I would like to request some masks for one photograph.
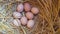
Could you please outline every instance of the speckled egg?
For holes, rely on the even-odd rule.
[[[21,18],[22,16],[22,14],[18,12],[13,12],[13,17],[16,18]]]
[[[18,19],[14,19],[13,22],[14,25],[19,26],[21,25],[21,21]]]
[[[28,29],[29,28],[32,28],[34,25],[34,20],[29,20],[27,24]]]
[[[28,3],[24,3],[24,8],[26,12],[30,11],[31,9],[31,5]]]
[[[21,2],[17,7],[17,12],[22,12],[24,8],[23,4]]]
[[[24,15],[21,19],[21,21],[22,25],[26,25],[28,20],[27,19]]]
[[[27,11],[26,16],[28,19],[33,19],[34,17],[33,13],[29,12],[28,13]]]
[[[38,14],[39,10],[37,7],[32,7],[31,12],[34,14]]]

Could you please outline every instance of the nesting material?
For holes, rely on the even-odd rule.
[[[4,18],[2,20],[0,19],[0,25],[1,27],[0,27],[0,31],[2,31],[4,34],[18,34],[18,31],[17,30],[19,30],[19,32],[20,34],[60,34],[60,0],[10,0],[8,1],[8,0],[6,0],[4,1],[4,0],[1,0],[0,3],[1,6],[0,7],[2,7],[3,6],[4,7],[4,4],[6,8],[3,8],[0,10],[0,18]],[[13,27],[11,28],[11,26],[9,25],[9,22],[7,22],[7,21],[10,21],[7,18],[9,18],[12,19],[11,22],[12,22],[13,20],[15,20],[13,23],[16,21],[17,22],[15,19],[18,19],[18,21],[21,21],[22,17],[26,17],[27,18],[27,23],[25,25],[22,24],[22,22],[21,22],[21,27],[23,27],[23,28],[20,28],[19,25],[16,25],[16,23],[13,26],[16,25],[17,27],[19,27],[20,29],[16,28]],[[13,16],[13,19],[12,19],[12,15],[11,14],[12,14],[12,11],[13,13],[16,11],[16,12],[21,13],[22,17],[21,18],[18,16],[18,18],[17,18]],[[29,19],[26,17],[26,14],[27,12],[31,12],[34,16],[33,19]],[[34,25],[31,24],[32,22],[30,22],[31,25],[30,26],[32,26],[32,27],[29,27],[27,25],[30,20],[33,20],[34,21]],[[24,12],[24,15],[22,15],[23,13],[22,12]],[[55,25],[57,25],[56,27]],[[21,31],[20,29],[22,29]],[[28,5],[28,6],[25,6]],[[8,14],[5,13],[8,13]],[[27,4],[25,5],[25,4]],[[25,8],[25,7],[27,7]],[[34,7],[36,7],[34,8]],[[30,8],[28,9],[28,8]],[[5,9],[7,9],[5,10]],[[41,11],[39,12],[39,11]],[[19,24],[17,23],[17,24]],[[31,28],[29,29],[29,28]],[[13,29],[15,29],[13,30]],[[14,30],[16,30],[14,31]],[[24,30],[26,30],[24,31]],[[24,33],[23,32],[24,31]],[[17,5],[18,4],[18,5]],[[19,6],[19,7],[18,7]],[[18,7],[18,8],[17,7]],[[10,12],[11,12],[11,13]],[[16,14],[16,13],[15,13]],[[38,13],[39,13],[39,14]],[[37,14],[38,14],[38,15]],[[7,15],[7,16],[6,15]],[[11,17],[10,16],[11,16]],[[36,17],[36,18],[35,18]],[[36,20],[35,19],[36,19]],[[6,21],[7,20],[7,21]],[[23,20],[22,20],[23,21]],[[5,21],[6,21],[6,22]],[[35,22],[36,21],[36,22]],[[24,22],[25,23],[25,22]],[[27,27],[26,27],[27,26]],[[35,26],[35,27],[34,26]],[[12,29],[13,28],[13,29]],[[17,30],[16,29],[17,29]],[[23,30],[23,31],[22,31]],[[7,32],[6,31],[7,31]],[[26,31],[26,32],[25,32]]]

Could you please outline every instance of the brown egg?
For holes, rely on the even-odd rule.
[[[18,19],[14,19],[13,22],[14,25],[19,26],[21,25],[21,21]]]
[[[24,3],[24,8],[26,12],[30,11],[31,9],[31,5],[28,3]]]
[[[24,8],[23,4],[22,3],[17,6],[17,10],[18,12],[22,12]]]
[[[22,25],[26,25],[28,20],[27,19],[24,15],[21,19],[21,21]]]
[[[37,7],[32,7],[31,12],[34,14],[38,14],[39,10]]]
[[[28,12],[27,11],[26,16],[28,19],[33,19],[34,15],[32,14],[34,13]]]
[[[34,25],[34,20],[29,20],[27,24],[28,29],[29,28],[32,28]]]
[[[22,16],[22,14],[18,12],[14,12],[13,15],[14,18],[21,18]]]

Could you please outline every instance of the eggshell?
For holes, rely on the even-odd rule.
[[[22,25],[26,25],[28,20],[27,19],[24,15],[21,19],[21,21]]]
[[[33,19],[34,15],[32,14],[34,13],[28,12],[27,11],[26,16],[28,19]]]
[[[34,14],[38,14],[39,10],[37,7],[32,7],[31,12]]]
[[[17,10],[18,12],[22,12],[24,8],[23,4],[22,3],[17,6]]]
[[[26,12],[30,11],[31,9],[31,5],[28,3],[24,3],[24,8]]]
[[[28,29],[29,28],[32,28],[34,25],[34,20],[29,20],[27,24]]]
[[[22,14],[18,12],[14,12],[13,15],[14,18],[21,18],[22,16]]]
[[[21,21],[18,19],[14,19],[13,22],[14,25],[19,26],[21,25]]]

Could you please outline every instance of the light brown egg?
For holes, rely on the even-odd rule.
[[[22,16],[22,14],[18,12],[14,12],[13,15],[14,18],[21,18]]]
[[[29,28],[32,28],[34,25],[34,20],[29,20],[27,24],[28,29]]]
[[[30,11],[31,9],[31,5],[28,3],[24,3],[24,8],[26,12]]]
[[[32,7],[31,12],[34,14],[38,14],[39,10],[37,7]]]
[[[19,26],[21,25],[21,21],[18,19],[14,19],[13,22],[14,25]]]
[[[18,12],[22,12],[24,8],[23,4],[22,3],[17,6],[17,10]]]
[[[27,11],[26,16],[28,19],[33,19],[34,17],[33,13],[29,12],[28,13]]]
[[[22,25],[26,25],[28,20],[27,19],[24,15],[21,19],[21,21]]]

